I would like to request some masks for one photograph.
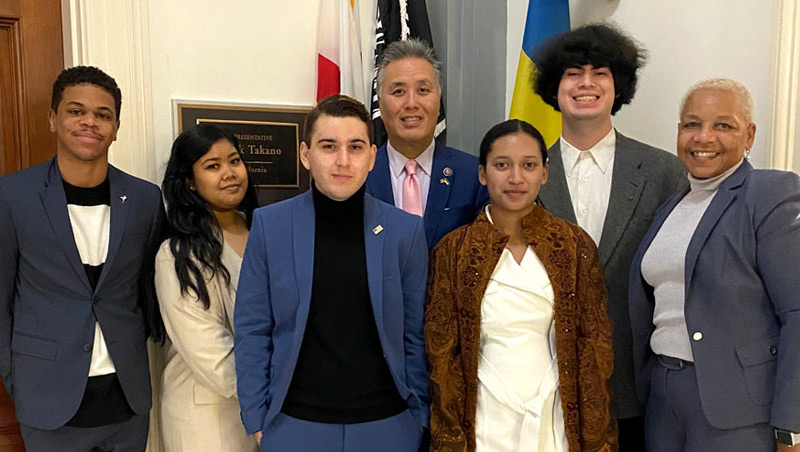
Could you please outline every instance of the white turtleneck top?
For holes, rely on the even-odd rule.
[[[654,354],[673,357],[693,362],[693,355],[685,318],[685,262],[688,246],[701,219],[716,194],[721,183],[738,169],[743,160],[716,177],[700,180],[688,175],[691,189],[674,208],[665,221],[643,257],[640,270],[646,282],[654,288],[655,306],[653,317],[655,329],[649,341]]]

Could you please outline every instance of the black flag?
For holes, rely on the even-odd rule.
[[[410,38],[417,38],[426,42],[430,47],[434,49],[425,0],[378,0],[375,30],[375,63],[376,65],[386,46],[397,40],[404,40]],[[371,111],[375,132],[375,144],[379,147],[386,143],[387,137],[385,128],[380,116],[377,93],[377,84],[376,71],[373,70],[371,97]],[[435,134],[438,140],[445,143],[446,129],[444,99],[442,99]]]

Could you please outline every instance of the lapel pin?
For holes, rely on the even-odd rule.
[[[443,172],[444,176],[448,177],[452,176],[453,172],[453,170],[449,167],[445,167],[443,170]]]
[[[383,231],[384,228],[380,225],[377,225],[376,227],[372,229],[373,233],[376,235]]]
[[[122,203],[124,204],[128,198],[126,195],[124,195],[119,197]]]
[[[441,184],[444,184],[449,186],[450,183],[448,179],[446,178],[442,178],[440,181]]]

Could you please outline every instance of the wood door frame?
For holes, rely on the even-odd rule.
[[[2,150],[4,171],[9,172],[17,171],[29,165],[28,138],[26,121],[22,120],[25,116],[25,101],[24,97],[25,89],[23,73],[23,62],[21,45],[22,37],[19,17],[0,16],[0,29],[8,32],[9,66],[0,71],[9,71],[10,97],[3,96],[3,90],[0,88],[0,99],[3,109],[8,111],[3,112],[3,117],[0,121],[0,132],[3,138],[0,144],[0,150]],[[10,166],[5,157],[13,154],[14,158],[14,164]],[[11,102],[11,107],[7,107],[7,102]]]

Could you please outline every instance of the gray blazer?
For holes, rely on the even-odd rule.
[[[686,287],[685,316],[693,354],[700,399],[704,414],[711,425],[720,429],[732,429],[767,422],[775,427],[796,432],[800,431],[800,296],[798,289],[800,241],[800,176],[790,171],[756,170],[746,161],[722,183],[695,230],[686,252],[685,283]],[[670,199],[658,212],[633,261],[629,295],[638,391],[642,399],[648,396],[650,367],[654,361],[649,341],[653,330],[654,291],[641,276],[641,260],[666,219],[688,190],[684,190]]]
[[[609,314],[613,322],[614,370],[612,377],[612,411],[615,417],[622,419],[644,414],[644,407],[638,400],[635,390],[631,330],[628,312],[628,279],[631,262],[659,206],[671,195],[688,184],[684,169],[675,155],[626,137],[616,131],[616,145],[610,199],[598,250],[605,275]],[[549,181],[541,188],[540,197],[545,208],[553,214],[570,222],[577,223],[567,183],[560,150],[560,140],[549,149]]]
[[[74,239],[61,176],[55,159],[4,177],[0,181],[0,375],[9,394],[15,402],[17,418],[22,424],[39,429],[52,430],[64,425],[78,410],[87,383],[96,321],[100,323],[119,380],[128,402],[136,414],[148,413],[151,403],[151,394],[140,276],[146,266],[151,268],[160,239],[164,210],[159,189],[155,185],[129,175],[109,165],[108,170],[111,210],[108,254],[95,289],[90,285]]]

